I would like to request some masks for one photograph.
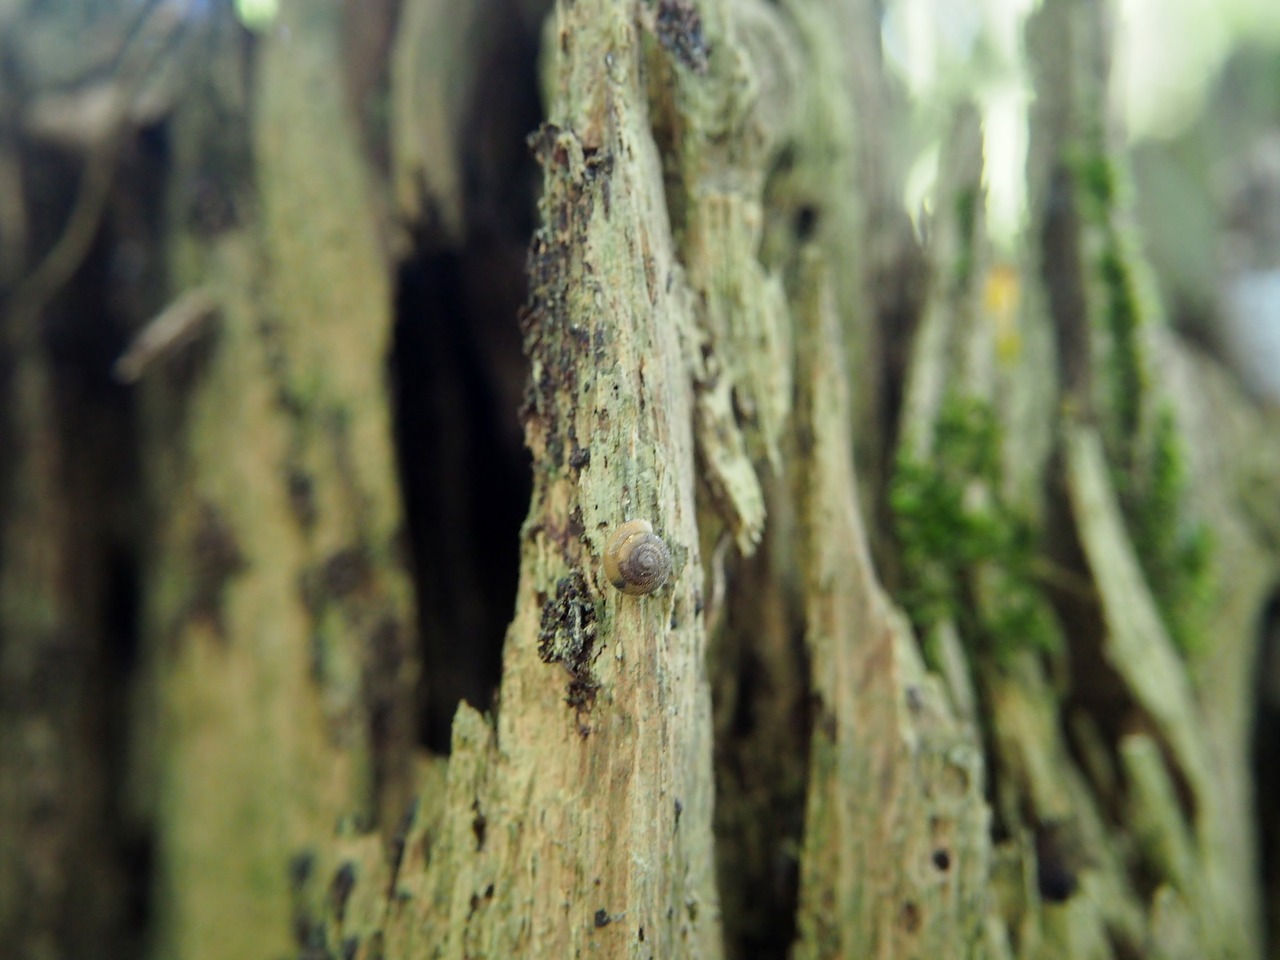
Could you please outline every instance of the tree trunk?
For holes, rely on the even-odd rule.
[[[1260,822],[1276,784],[1255,771],[1274,703],[1256,692],[1270,661],[1259,639],[1280,580],[1280,445],[1274,419],[1165,322],[1131,217],[1129,166],[1106,122],[1110,45],[1107,4],[1046,0],[1026,25],[1034,88],[1027,176],[1032,212],[1019,257],[999,256],[986,230],[981,117],[965,95],[952,108],[924,243],[906,218],[896,160],[904,111],[880,60],[878,5],[866,0],[581,0],[541,3],[287,0],[271,5],[151,5],[138,15],[91,3],[0,10],[6,79],[0,139],[2,321],[0,459],[0,938],[19,957],[953,957],[1280,957],[1264,906],[1277,895],[1274,837]],[[613,560],[626,532],[659,539],[654,577]]]

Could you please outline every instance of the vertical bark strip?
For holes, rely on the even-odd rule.
[[[481,456],[438,484],[439,497],[523,512],[518,589],[491,711],[457,699],[448,668],[432,680],[453,714],[449,755],[431,755],[414,724],[413,598],[405,568],[403,527],[392,433],[387,372],[395,312],[440,311],[420,340],[473,316],[476,274],[522,242],[521,190],[500,187],[523,144],[505,134],[529,104],[492,74],[511,56],[531,65],[538,0],[282,1],[251,36],[229,4],[152,4],[134,19],[73,8],[128,75],[107,132],[80,127],[109,68],[88,50],[74,91],[51,59],[14,46],[10,26],[58,5],[20,4],[0,16],[0,74],[57,94],[15,122],[0,114],[0,194],[35,164],[13,144],[53,116],[81,135],[93,185],[51,263],[0,297],[0,948],[22,957],[117,956],[126,942],[118,807],[155,831],[148,949],[154,957],[397,960],[530,957],[690,958],[1259,958],[1264,954],[1250,744],[1258,624],[1280,581],[1275,427],[1161,322],[1128,221],[1125,169],[1107,122],[1112,2],[1043,0],[1027,24],[1034,79],[1027,248],[1002,262],[986,233],[981,115],[958,97],[945,132],[932,212],[919,241],[907,238],[892,159],[899,133],[878,45],[884,4],[865,0],[555,0],[541,37],[545,120],[527,140],[543,179],[518,326],[531,372],[520,413],[533,470],[531,502],[477,481]],[[127,146],[167,173],[163,211],[166,317],[199,317],[177,337],[140,336],[109,393],[67,366],[71,304],[118,297],[140,241],[95,156]],[[140,555],[140,664],[127,695],[96,674],[110,643],[113,536]],[[649,592],[624,593],[602,566],[609,538],[627,522],[647,521],[671,552],[672,575]],[[512,382],[478,324],[415,370],[420,347],[396,349],[396,375],[430,381],[456,357]],[[419,586],[450,565],[484,573],[488,539],[418,562]],[[109,420],[108,438],[136,434],[143,478],[128,492],[129,455],[78,432]],[[200,41],[180,95],[148,74],[180,63],[180,35]],[[480,446],[481,415],[439,428],[440,449]],[[0,230],[0,283],[31,253]],[[463,405],[427,388],[414,414],[429,420]],[[55,234],[35,204],[0,221]],[[124,707],[132,699],[126,771],[116,771]],[[427,452],[399,475],[407,487],[437,466]],[[376,47],[394,48],[384,101]],[[479,610],[493,592],[458,599]]]
[[[872,569],[853,471],[848,395],[837,324],[824,267],[819,260],[811,265],[809,297],[798,306],[800,377],[799,421],[806,441],[803,504],[807,640],[812,662],[812,687],[818,699],[812,747],[804,847],[802,859],[798,957],[962,956],[974,949],[982,933],[979,921],[989,854],[982,757],[971,732],[955,721],[940,684],[926,673],[910,631],[877,582]]]
[[[449,863],[432,868],[452,877],[451,889],[408,908],[433,956],[556,956],[601,951],[612,956],[718,956],[720,932],[712,862],[709,692],[703,663],[702,580],[693,494],[692,394],[685,370],[691,319],[667,220],[659,158],[646,117],[640,31],[628,5],[582,2],[557,6],[554,23],[551,107],[533,144],[544,170],[543,221],[530,254],[532,291],[524,327],[533,380],[526,403],[526,436],[535,463],[533,503],[525,529],[517,610],[507,640],[497,726],[493,734],[465,707],[456,720],[442,833]],[[606,539],[619,524],[630,518],[648,519],[672,550],[676,568],[669,584],[649,596],[625,596],[607,581],[600,566]]]
[[[73,898],[88,876],[106,881],[92,838],[102,799],[100,743],[83,731],[101,729],[90,671],[102,659],[102,637],[86,605],[66,600],[73,584],[88,592],[97,589],[77,550],[94,547],[92,527],[79,528],[71,494],[72,456],[56,423],[57,397],[52,364],[39,338],[5,338],[5,370],[0,376],[4,398],[9,457],[3,465],[0,534],[0,891],[0,931],[15,953],[38,956],[74,949],[100,904],[84,892]]]
[[[174,204],[173,280],[177,288],[206,283],[218,292],[219,318],[209,337],[145,382],[148,475],[157,508],[147,575],[145,624],[158,699],[154,774],[158,779],[160,955],[198,957],[279,955],[314,938],[324,919],[301,908],[309,883],[327,887],[343,874],[343,853],[328,840],[398,818],[404,805],[408,732],[403,715],[410,667],[404,642],[413,611],[395,539],[400,524],[385,382],[391,316],[388,280],[360,154],[338,69],[339,4],[283,3],[280,22],[262,42],[253,101],[237,99],[235,36],[222,33],[211,80],[175,126],[180,185],[199,183],[221,212],[217,217]]]

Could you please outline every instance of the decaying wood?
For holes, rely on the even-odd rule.
[[[989,847],[982,764],[973,728],[956,722],[938,678],[927,675],[909,627],[875,580],[859,510],[852,467],[850,424],[837,325],[822,266],[816,267],[809,302],[800,304],[801,366],[800,410],[811,440],[804,496],[807,641],[812,663],[811,685],[819,701],[811,749],[804,847],[801,859],[800,934],[797,957],[964,955],[974,950],[982,934],[982,903]]]
[[[470,169],[476,91],[496,59],[483,4],[405,0],[389,73],[387,184],[356,134],[346,80],[367,91],[378,71],[341,76],[342,9],[337,0],[285,0],[246,71],[244,37],[229,20],[211,20],[208,57],[174,108],[166,234],[170,293],[116,368],[136,393],[145,551],[139,584],[142,651],[125,806],[155,837],[155,956],[462,957],[1262,957],[1249,743],[1256,623],[1280,579],[1275,433],[1219,370],[1180,343],[1155,311],[1105,110],[1109,48],[1105,3],[1045,0],[1027,28],[1037,94],[1030,159],[1032,241],[1012,259],[996,256],[986,234],[981,126],[976,108],[960,103],[947,131],[923,266],[900,234],[882,121],[888,109],[870,0],[558,0],[543,30],[544,122],[528,139],[543,179],[520,326],[531,375],[521,415],[534,476],[494,707],[458,706],[448,756],[427,756],[413,733],[413,614],[385,375],[393,321],[393,262],[425,222],[441,247],[468,242],[473,187],[503,165]],[[63,866],[100,815],[52,802],[75,775],[101,778],[55,711],[10,693],[38,676],[65,637],[95,649],[60,598],[76,567],[79,478],[57,424],[53,365],[28,337],[0,378],[8,405],[0,547],[0,770],[0,839],[0,931],[19,929],[30,955],[49,955],[59,905],[86,882]],[[603,573],[605,543],[628,520],[648,520],[673,554],[672,578],[651,594],[625,595]],[[111,876],[107,852],[86,846],[90,876]],[[51,827],[29,844],[18,834],[49,808]],[[83,675],[47,687],[83,696]]]
[[[438,956],[552,954],[602,950],[617,956],[718,955],[719,930],[711,833],[710,701],[703,661],[706,638],[698,612],[702,583],[694,500],[693,391],[685,371],[692,332],[691,300],[677,266],[663,198],[659,158],[645,119],[638,26],[611,4],[581,4],[562,10],[555,30],[567,52],[556,63],[552,108],[534,146],[544,170],[543,223],[530,254],[532,290],[525,326],[533,383],[526,411],[526,433],[535,463],[533,506],[525,528],[521,585],[506,648],[497,730],[464,710],[457,721],[441,833],[449,838],[451,885],[432,901],[409,903],[400,916]],[[600,563],[606,539],[618,524],[631,517],[649,519],[674,553],[676,570],[670,587],[650,596],[627,597],[606,582]],[[615,68],[602,78],[587,51],[608,49]],[[435,909],[445,896],[453,909]]]
[[[412,679],[406,644],[413,609],[396,535],[400,520],[383,371],[391,324],[390,287],[359,152],[349,131],[342,84],[331,69],[340,35],[336,6],[300,5],[282,11],[281,31],[263,39],[254,111],[228,76],[207,75],[180,118],[179,183],[202,182],[214,209],[193,214],[176,204],[172,253],[175,284],[210,284],[220,292],[220,322],[210,334],[144,382],[146,460],[156,508],[146,572],[145,632],[150,646],[156,707],[144,735],[157,789],[159,953],[190,957],[283,954],[310,923],[301,891],[342,871],[343,840],[379,820],[397,820],[408,798],[406,697]],[[229,61],[235,63],[235,35],[211,37]],[[253,185],[227,179],[225,171],[254,170]]]

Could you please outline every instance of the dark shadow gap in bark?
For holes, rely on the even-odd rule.
[[[1066,747],[1074,764],[1089,784],[1097,808],[1109,827],[1124,832],[1129,798],[1121,750],[1122,741],[1131,734],[1144,734],[1154,739],[1164,758],[1166,770],[1187,824],[1196,822],[1195,796],[1159,725],[1150,718],[1108,656],[1105,646],[1107,626],[1100,599],[1050,585],[1045,591],[1067,640],[1065,651],[1069,681],[1059,709]],[[1092,575],[1063,484],[1064,468],[1060,451],[1051,459],[1047,472],[1049,510],[1043,542],[1050,562],[1079,582],[1092,582]],[[1153,896],[1165,879],[1156,865],[1137,855],[1127,862],[1129,880],[1144,899]],[[1091,725],[1098,740],[1090,749],[1080,740],[1081,722]],[[1083,849],[1078,862],[1087,868],[1094,854]],[[1117,955],[1127,957],[1125,946],[1116,941]],[[1071,829],[1070,818],[1062,824]]]
[[[1047,584],[1044,590],[1066,640],[1064,654],[1069,683],[1061,699],[1060,718],[1083,717],[1095,726],[1104,750],[1105,769],[1096,769],[1087,762],[1084,748],[1071,725],[1066,727],[1064,741],[1071,757],[1089,785],[1100,813],[1110,827],[1123,825],[1125,796],[1120,781],[1121,762],[1117,747],[1134,713],[1131,693],[1108,660],[1103,648],[1106,626],[1099,598]],[[1086,584],[1093,580],[1062,477],[1065,467],[1061,450],[1054,453],[1046,470],[1046,503],[1048,507],[1041,544],[1050,563]]]
[[[715,724],[715,843],[726,957],[762,960],[787,957],[795,941],[799,878],[798,852],[802,846],[813,707],[808,689],[809,665],[802,626],[776,583],[767,539],[754,557],[732,561],[726,571],[726,596],[734,598],[709,654]]]
[[[1256,686],[1256,707],[1251,749],[1256,790],[1254,800],[1255,818],[1259,828],[1258,847],[1262,905],[1264,920],[1262,957],[1280,957],[1280,823],[1275,814],[1280,808],[1280,585],[1277,586],[1259,622],[1258,663],[1254,674]]]
[[[129,779],[137,759],[131,755],[141,641],[143,492],[135,392],[112,377],[112,367],[131,339],[133,318],[150,315],[159,307],[163,258],[158,255],[162,196],[153,186],[163,177],[166,158],[158,132],[148,128],[126,143],[103,235],[69,291],[76,301],[59,322],[50,325],[49,348],[60,409],[58,417],[68,458],[67,485],[79,529],[77,591],[84,608],[83,621],[98,639],[88,670],[85,702],[98,717],[91,733],[91,765],[97,768],[101,792],[94,800],[99,809],[87,828],[103,846],[104,873],[77,870],[70,911],[78,917],[87,902],[102,901],[108,922],[87,932],[73,955],[141,956],[147,936],[152,889],[150,859],[152,826],[128,805]]]
[[[103,613],[107,645],[105,671],[109,747],[107,755],[111,786],[106,802],[110,820],[115,826],[112,852],[120,883],[115,895],[120,935],[119,948],[112,954],[120,957],[145,956],[153,913],[152,895],[154,888],[153,868],[155,839],[152,825],[140,819],[137,811],[127,809],[126,786],[133,762],[130,756],[131,716],[135,708],[137,671],[141,661],[140,639],[142,588],[141,564],[136,542],[123,540],[108,544],[99,561],[106,563],[106,601]]]
[[[124,142],[112,198],[83,261],[36,315],[36,336],[6,355],[0,373],[0,403],[6,410],[0,445],[0,484],[11,483],[15,448],[39,443],[48,455],[36,496],[56,498],[48,513],[57,520],[46,533],[59,597],[52,629],[29,633],[20,622],[9,639],[26,646],[31,656],[18,659],[16,675],[0,676],[0,726],[49,733],[42,750],[17,758],[0,756],[0,766],[19,781],[27,811],[17,829],[29,829],[48,858],[24,885],[22,929],[5,931],[17,944],[48,943],[69,956],[92,958],[141,956],[150,909],[150,828],[129,805],[134,700],[139,656],[141,475],[133,391],[114,380],[110,371],[128,341],[130,318],[147,314],[159,280],[155,243],[159,213],[156,183],[163,163],[145,137]],[[33,237],[56,237],[64,222],[62,201],[74,196],[80,182],[76,163],[45,166],[39,197],[55,200],[29,209]],[[11,390],[20,370],[42,366],[48,385],[46,417],[42,425],[15,419]],[[0,538],[16,518],[0,503]],[[42,154],[24,146],[24,160]]]
[[[875,567],[887,591],[901,602],[906,585],[901,546],[895,532],[895,518],[890,502],[890,492],[902,427],[902,416],[914,342],[919,329],[932,268],[907,224],[895,224],[896,243],[891,269],[883,266],[872,279],[877,317],[876,327],[881,337],[882,362],[878,380],[879,396],[879,414],[884,424],[875,453],[879,460],[861,472],[871,490],[870,503],[874,512],[869,533]],[[919,624],[913,624],[917,637],[924,637]]]
[[[419,610],[421,675],[417,700],[420,740],[435,753],[448,753],[453,715],[462,699],[481,711],[491,709],[500,679],[502,643],[515,606],[521,527],[529,508],[532,481],[518,413],[529,376],[516,316],[527,294],[526,258],[534,223],[537,170],[525,141],[541,120],[536,71],[540,17],[515,16],[509,0],[491,0],[493,32],[475,53],[481,60],[452,148],[462,161],[464,225],[460,240],[433,222],[417,225],[414,249],[398,268],[393,354],[391,361],[400,474]]]
[[[421,257],[401,265],[392,367],[395,386],[396,436],[421,630],[420,737],[433,752],[448,753],[452,718],[461,699],[481,710],[490,709],[500,676],[502,642],[514,608],[518,572],[520,528],[528,508],[531,482],[517,417],[518,400],[526,378],[515,314],[523,298],[523,252],[504,263],[487,262],[493,251],[470,249]]]

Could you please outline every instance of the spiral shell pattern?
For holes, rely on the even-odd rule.
[[[670,552],[664,541],[654,533],[652,525],[646,520],[632,520],[622,524],[612,535],[605,547],[604,566],[606,576],[617,589],[628,595],[643,595],[655,592],[667,582],[672,572],[672,560]]]

